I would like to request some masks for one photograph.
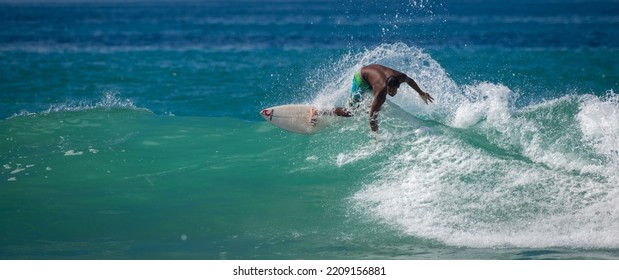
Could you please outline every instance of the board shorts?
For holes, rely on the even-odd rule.
[[[363,97],[364,93],[368,92],[372,90],[371,86],[363,78],[360,73],[360,71],[356,71],[353,78],[352,85],[351,97],[349,100],[349,106],[354,106],[361,102]]]

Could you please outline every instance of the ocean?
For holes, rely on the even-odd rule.
[[[354,1],[350,0],[106,1],[69,0],[29,1],[2,0],[0,8],[0,259],[114,260],[153,259],[247,260],[442,259],[619,259],[619,20],[619,2],[611,0],[409,0]],[[380,63],[406,73],[436,100],[426,106],[414,90],[405,85],[381,110],[379,133],[372,134],[365,113],[337,120],[318,134],[301,135],[283,131],[264,121],[258,113],[264,108],[285,104],[311,104],[323,109],[347,104],[353,73],[365,64]]]

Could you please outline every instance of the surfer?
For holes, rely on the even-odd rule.
[[[406,83],[417,92],[422,100],[427,104],[435,99],[421,89],[414,80],[403,73],[379,64],[372,64],[363,67],[358,71],[355,72],[352,83],[352,87],[351,98],[349,104],[350,108],[356,108],[362,100],[363,95],[367,92],[373,92],[373,100],[371,104],[369,113],[370,117],[370,126],[372,131],[378,131],[378,113],[386,100],[386,95],[395,96],[401,83]],[[335,113],[340,116],[351,116],[350,110],[342,108],[336,108]]]

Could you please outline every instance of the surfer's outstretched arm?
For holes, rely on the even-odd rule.
[[[409,77],[406,77],[406,83],[412,88],[416,91],[417,91],[421,99],[427,104],[428,104],[428,101],[432,103],[434,100],[434,98],[428,94],[429,93],[423,91],[414,80]]]

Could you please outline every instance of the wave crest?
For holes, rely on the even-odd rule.
[[[50,105],[49,108],[41,112],[35,112],[23,111],[13,114],[10,118],[25,116],[39,115],[41,114],[45,115],[53,113],[68,112],[75,112],[102,109],[121,109],[140,110],[150,112],[149,109],[137,107],[131,99],[124,99],[119,97],[117,93],[111,92],[104,92],[100,99],[93,101],[88,101],[84,100],[80,101],[68,101],[63,103]]]

